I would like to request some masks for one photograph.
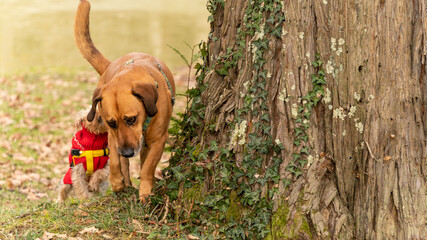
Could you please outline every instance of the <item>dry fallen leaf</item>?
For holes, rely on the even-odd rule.
[[[390,156],[386,156],[385,158],[384,156],[384,161],[388,161],[392,159],[392,157]]]
[[[136,229],[140,229],[135,232],[146,234],[149,234],[149,232],[144,231],[143,224],[137,220],[135,218],[134,220],[133,218],[132,223]]]
[[[49,240],[54,238],[67,239],[67,235],[65,234],[58,234],[46,232],[44,232],[43,237],[42,235],[41,240]]]
[[[133,225],[135,225],[135,227],[142,228],[142,226],[141,222],[137,221],[139,220],[133,219],[132,222]]]
[[[18,170],[17,169],[9,179],[7,179],[8,186],[10,189],[14,189],[21,186],[24,182],[30,181],[37,182],[40,180],[40,175],[37,173],[25,173],[22,171]]]
[[[10,152],[12,151],[12,145],[11,141],[3,139],[0,139],[0,148],[4,149],[5,151]],[[0,125],[2,125],[1,122]],[[1,115],[0,117],[1,119]]]
[[[90,227],[88,228],[84,228],[83,230],[79,231],[80,234],[91,233],[97,233],[100,231],[95,227]]]
[[[190,239],[198,240],[200,238],[196,236],[194,236],[190,234],[191,235],[187,235],[187,238]]]
[[[89,216],[89,212],[88,214],[87,212],[80,209],[78,209],[74,212],[74,216]]]
[[[155,171],[155,178],[162,180],[163,178],[162,170],[168,167],[169,166],[169,162],[170,154],[164,153],[161,160],[158,164]]]
[[[45,193],[34,193],[30,192],[27,196],[27,199],[30,200],[38,200],[45,197],[47,197],[49,196]]]
[[[7,184],[9,189],[15,189],[15,188],[20,186],[23,183],[19,180],[15,179],[7,179]]]
[[[25,163],[31,163],[35,161],[35,159],[34,158],[29,156],[25,156],[25,155],[19,152],[15,153],[14,153],[12,157],[15,160],[21,161]]]
[[[155,177],[156,179],[163,180],[162,170],[161,170],[158,166],[155,171]]]
[[[9,114],[7,115],[6,115],[2,113],[1,112],[0,119],[0,126],[1,124],[4,128],[5,127],[14,123],[15,122]]]

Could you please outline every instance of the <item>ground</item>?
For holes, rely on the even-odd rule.
[[[74,237],[78,239],[105,239],[153,237],[157,238],[153,230],[169,227],[167,223],[159,224],[158,220],[162,218],[163,209],[153,209],[136,202],[137,190],[132,190],[119,196],[108,190],[107,196],[98,196],[88,201],[82,202],[72,199],[61,205],[56,203],[58,183],[68,169],[68,154],[71,138],[76,131],[73,126],[74,117],[78,110],[88,107],[98,79],[94,72],[70,73],[26,74],[0,77],[0,156],[0,239],[57,239]],[[184,93],[187,87],[187,69],[182,68],[174,70],[178,93]],[[137,175],[138,161],[133,158],[131,174],[134,186],[138,185]],[[185,96],[178,96],[174,111],[181,112],[185,109]],[[167,161],[169,155],[165,153],[162,161]]]

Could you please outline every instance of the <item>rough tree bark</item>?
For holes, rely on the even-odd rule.
[[[427,239],[427,149],[426,145],[427,115],[425,108],[427,101],[427,76],[425,67],[427,51],[427,4],[425,0],[345,0],[341,1],[321,0],[284,0],[281,12],[285,17],[281,36],[277,37],[259,32],[245,38],[243,55],[224,75],[212,70],[204,80],[208,87],[202,94],[202,101],[207,106],[204,123],[216,123],[214,133],[204,133],[197,143],[206,144],[214,138],[220,145],[229,146],[233,129],[231,123],[238,109],[244,105],[244,83],[254,77],[253,52],[253,41],[261,37],[268,38],[268,49],[262,54],[266,62],[263,68],[268,71],[267,81],[267,101],[272,139],[278,139],[284,146],[280,170],[281,178],[290,180],[290,186],[279,185],[280,197],[276,198],[276,212],[272,218],[271,238],[324,239]],[[238,27],[244,27],[245,10],[250,2],[243,0],[224,1],[222,8],[219,3],[214,15],[209,43],[209,66],[217,70],[221,67],[221,56],[237,49]],[[325,94],[309,118],[307,164],[303,168],[303,175],[296,177],[286,170],[293,156],[301,148],[294,144],[296,123],[296,108],[304,104],[302,99],[313,87],[310,79],[317,69],[311,64],[319,53],[326,75]],[[237,158],[229,160],[239,162],[244,148],[238,145],[234,149]],[[249,123],[259,120],[248,114],[245,120]],[[265,24],[268,17],[264,14],[260,24]],[[302,229],[308,223],[309,231]],[[285,217],[287,221],[279,221],[280,217]]]

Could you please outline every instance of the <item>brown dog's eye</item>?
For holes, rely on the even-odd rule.
[[[114,129],[115,127],[116,129],[117,125],[116,121],[112,120],[111,121],[107,121],[107,123],[110,127]]]
[[[129,126],[134,124],[136,120],[136,116],[135,116],[133,117],[132,117],[125,119],[127,125],[129,125]]]

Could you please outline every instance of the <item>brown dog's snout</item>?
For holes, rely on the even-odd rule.
[[[131,147],[124,147],[120,149],[119,150],[120,155],[126,158],[129,158],[134,156],[135,152],[133,148]]]

